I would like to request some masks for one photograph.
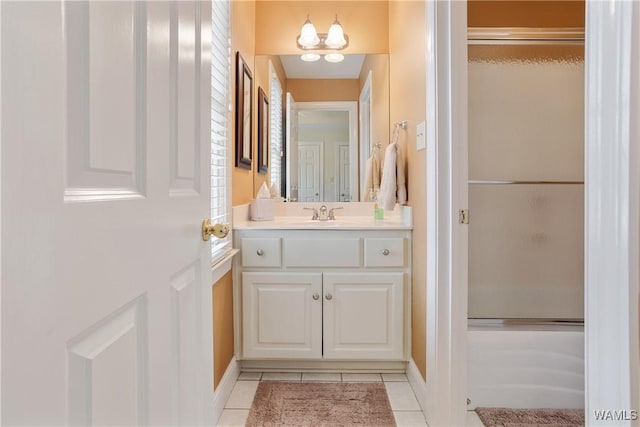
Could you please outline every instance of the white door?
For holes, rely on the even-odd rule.
[[[286,169],[286,197],[291,201],[297,201],[298,197],[297,187],[298,189],[298,163],[298,110],[294,98],[288,91],[286,94]]]
[[[382,359],[400,360],[403,356],[403,272],[395,273],[323,273],[324,306],[323,311],[323,356],[327,359]]]
[[[350,158],[349,153],[350,149],[348,144],[341,144],[337,146],[337,165],[338,183],[337,187],[338,193],[338,198],[335,199],[342,202],[351,202],[350,185]]]
[[[294,359],[295,358],[322,358],[322,277],[320,273],[250,273],[242,273],[243,317],[243,356],[248,358],[257,357]]]
[[[298,145],[298,200],[301,202],[315,202],[322,201],[323,187],[323,173],[321,165],[323,164],[322,155],[322,143],[305,144]]]
[[[210,58],[211,4],[206,2],[3,2],[1,6],[2,48],[2,419],[3,425],[194,425],[214,422],[207,415],[212,394],[211,325],[210,246],[200,238],[201,223],[210,211]]]

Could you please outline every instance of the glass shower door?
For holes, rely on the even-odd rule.
[[[512,44],[479,42],[469,45],[469,211],[469,318],[493,319],[583,320],[583,168],[584,48],[582,44],[538,41]]]

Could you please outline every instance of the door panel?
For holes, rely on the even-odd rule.
[[[210,121],[210,3],[202,2],[7,2],[2,4],[2,246],[13,250],[2,252],[2,393],[3,425],[139,425],[212,424],[206,404],[213,404],[211,345],[211,284],[207,282],[211,246],[200,238],[200,223],[211,212],[208,168]],[[169,197],[186,189],[189,197]]]
[[[68,131],[66,158],[66,181],[65,196],[67,200],[79,201],[116,198],[133,198],[143,196],[145,190],[146,112],[145,95],[147,79],[146,65],[146,9],[144,3],[122,2],[111,4],[104,2],[68,2],[63,9],[64,29],[68,35],[65,39],[67,73],[66,78],[67,96],[66,124]]]
[[[322,290],[322,277],[320,273],[242,273],[243,317],[243,356],[247,358],[320,358],[322,349],[322,301],[320,297]]]
[[[320,196],[322,193],[322,144],[300,144],[298,147],[298,196],[300,202],[317,202],[323,200]]]
[[[325,273],[323,277],[324,306],[323,317],[324,333],[323,354],[326,359],[401,359],[403,351],[403,273],[359,273],[355,274]]]

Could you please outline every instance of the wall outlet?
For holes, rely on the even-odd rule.
[[[422,150],[426,148],[426,126],[425,121],[423,121],[416,126],[416,146],[417,150]]]

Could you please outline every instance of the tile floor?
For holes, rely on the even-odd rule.
[[[398,427],[415,426],[427,426],[417,400],[405,374],[356,374],[324,373],[263,373],[243,372],[239,377],[221,415],[217,425],[223,427],[244,427],[259,381],[277,380],[309,382],[313,381],[336,382],[342,381],[349,382],[384,382],[396,422]]]

